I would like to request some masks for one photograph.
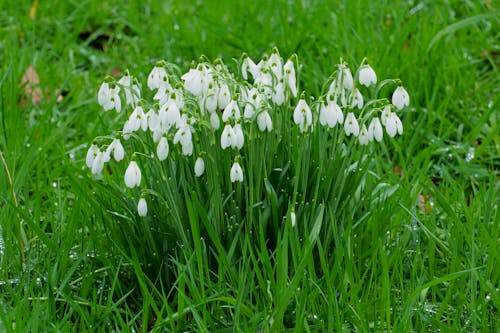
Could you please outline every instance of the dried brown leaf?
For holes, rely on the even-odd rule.
[[[27,99],[23,101],[23,107],[25,107],[28,99],[30,99],[33,104],[37,104],[41,103],[43,95],[42,89],[39,87],[40,81],[39,76],[35,68],[31,64],[26,70],[21,79],[20,86],[24,88],[24,92]]]

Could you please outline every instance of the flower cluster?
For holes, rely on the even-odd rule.
[[[193,169],[195,177],[202,177],[205,172],[204,152],[194,144],[193,137],[197,135],[197,131],[211,131],[219,139],[212,144],[231,152],[234,161],[228,175],[232,183],[244,181],[244,171],[240,163],[247,132],[254,127],[261,133],[272,132],[278,119],[292,119],[300,134],[306,134],[318,127],[329,129],[342,125],[345,137],[355,137],[360,145],[382,140],[384,131],[391,137],[403,133],[402,123],[396,112],[409,105],[409,95],[398,80],[385,80],[377,85],[377,75],[370,65],[364,60],[354,75],[342,59],[336,70],[327,82],[325,92],[316,99],[308,98],[304,91],[300,96],[296,71],[298,64],[297,58],[294,54],[286,62],[274,48],[269,56],[264,56],[257,64],[244,53],[240,62],[241,79],[231,72],[221,60],[211,63],[203,59],[197,64],[193,62],[189,70],[178,77],[174,66],[163,61],[158,62],[147,77],[148,92],[127,72],[118,82],[108,77],[98,91],[98,102],[106,111],[115,109],[119,114],[124,110],[130,110],[122,129],[113,137],[103,137],[96,139],[89,148],[85,162],[95,175],[101,174],[104,166],[112,158],[118,162],[125,158],[125,150],[121,141],[137,137],[140,132],[148,133],[155,145],[156,156],[160,162],[169,158],[170,145],[178,146],[181,154],[188,158],[194,154],[196,158]],[[124,176],[124,184],[130,188],[141,187],[141,170],[136,160],[140,155],[133,152]],[[397,85],[391,100],[377,96],[383,87],[390,84]],[[147,216],[147,204],[143,194],[138,203],[138,215]],[[376,96],[368,101],[363,95]],[[148,102],[146,96],[151,96],[153,100]]]

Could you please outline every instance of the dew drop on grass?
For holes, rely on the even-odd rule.
[[[470,162],[475,156],[475,149],[472,147],[470,147],[469,150],[466,155],[465,160],[466,162]]]
[[[53,182],[52,185],[53,188],[57,188],[58,184],[57,182]]]
[[[0,257],[3,257],[4,251],[5,245],[4,247],[3,233],[1,225],[0,227]]]
[[[29,142],[27,143],[26,144],[26,148],[29,148],[31,146]]]

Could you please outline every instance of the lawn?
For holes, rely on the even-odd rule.
[[[495,1],[367,1],[189,1],[20,1],[0,0],[0,301],[0,332],[86,331],[387,332],[498,332],[500,325],[500,14]],[[110,161],[98,175],[85,164],[89,146],[120,136],[124,121],[133,109],[124,104],[122,112],[103,111],[97,95],[104,80],[116,82],[128,71],[142,86],[148,104],[154,95],[146,89],[149,72],[163,59],[179,85],[193,62],[222,63],[241,80],[241,64],[245,53],[256,62],[278,50],[284,62],[294,58],[299,90],[297,96],[287,95],[285,105],[270,111],[274,130],[265,133],[245,123],[245,146],[221,150],[218,141],[227,119],[218,130],[202,132],[203,120],[195,123],[195,153],[189,156],[171,141],[169,156],[160,164],[152,137],[141,132],[136,141],[124,140],[125,162]],[[398,78],[410,95],[410,104],[397,112],[405,128],[402,134],[363,146],[339,125],[328,130],[317,124],[305,129],[294,123],[293,113],[303,91],[309,104],[317,106],[342,60],[354,74],[367,61],[376,72],[378,81]],[[139,187],[126,187],[123,178],[130,161],[136,157],[143,173]],[[373,90],[359,86],[362,91],[389,101],[395,86]],[[237,163],[243,165],[243,182],[233,181],[229,169]],[[198,157],[203,158],[205,167],[200,178],[192,170]],[[146,199],[149,211],[137,210],[140,196]]]

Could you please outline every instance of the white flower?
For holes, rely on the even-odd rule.
[[[94,175],[101,174],[101,173],[103,169],[105,161],[105,157],[106,153],[103,151],[99,151],[95,157],[92,164],[92,174],[96,174]]]
[[[116,109],[117,113],[121,111],[121,100],[119,96],[120,87],[116,85],[112,87],[105,81],[101,86],[98,93],[98,103],[102,106],[105,111],[108,111],[112,109]]]
[[[202,81],[202,72],[201,68],[191,68],[188,72],[183,75],[182,75],[181,79],[184,80],[184,88],[191,93],[196,96],[200,96],[201,95],[203,90]]]
[[[191,130],[189,125],[185,123],[185,124],[180,125],[175,135],[174,136],[173,143],[176,144],[180,143],[180,144],[184,146],[185,145],[192,141],[192,135]]]
[[[403,109],[404,107],[409,105],[409,101],[410,97],[409,97],[408,93],[403,86],[398,86],[394,92],[392,96],[392,104],[399,110]]]
[[[170,128],[173,124],[178,124],[181,118],[180,110],[179,109],[176,103],[172,102],[169,102],[166,106],[166,112],[161,112],[165,109],[160,109],[159,118],[160,116],[160,122],[164,124],[165,127],[166,125],[166,129]]]
[[[188,141],[184,144],[181,145],[182,149],[182,154],[185,156],[191,156],[193,152],[193,144],[191,140],[189,141]]]
[[[112,142],[110,146],[112,147],[111,149],[113,153],[113,158],[118,162],[124,159],[125,153],[124,149],[119,139],[115,138]]]
[[[349,68],[343,64],[339,67],[341,68],[341,77],[342,75],[341,81],[344,88],[344,89],[348,90],[352,90],[353,86],[353,78],[351,72]]]
[[[383,136],[383,131],[382,126],[378,117],[376,117],[372,119],[368,129],[372,134],[374,139],[378,142],[379,142],[382,140]]]
[[[248,76],[247,73],[249,70],[255,80],[256,77],[258,72],[258,66],[245,54],[243,57],[242,65],[241,67],[242,75],[245,80],[248,80]]]
[[[126,170],[124,178],[125,184],[127,187],[132,188],[136,186],[139,186],[141,181],[141,172],[136,162],[135,161],[131,161],[127,169]]]
[[[352,107],[357,107],[360,109],[362,109],[364,104],[363,97],[360,92],[358,88],[354,88],[354,89],[351,94],[351,103]]]
[[[100,150],[96,144],[92,144],[87,152],[86,157],[86,164],[88,168],[92,168],[93,163],[97,155],[100,151]]]
[[[266,131],[271,132],[273,128],[272,120],[268,112],[266,111],[262,111],[264,112],[259,113],[257,117],[257,122],[259,130],[262,132]]]
[[[154,109],[152,107],[145,115],[148,124],[148,128],[153,132],[160,127],[160,121],[158,115]]]
[[[274,87],[272,96],[272,100],[275,104],[279,106],[284,104],[285,98],[285,86],[283,80],[281,79],[278,84]]]
[[[128,70],[127,72],[118,82],[119,84],[123,86],[125,95],[126,104],[129,105],[135,106],[139,100],[140,98],[140,91],[139,86],[135,83],[133,82],[133,78],[129,75]]]
[[[395,113],[391,112],[387,118],[386,119],[385,127],[386,129],[387,134],[392,138],[393,137],[397,134],[398,128],[397,130],[397,125],[395,117],[394,118]]]
[[[225,109],[227,105],[231,102],[231,97],[228,85],[227,84],[223,82],[224,83],[220,84],[218,95],[218,105],[219,109]]]
[[[214,112],[210,116],[210,123],[212,127],[214,130],[218,130],[220,127],[220,120],[218,114]]]
[[[361,84],[367,87],[373,84],[376,84],[377,80],[377,77],[375,72],[370,65],[367,64],[360,67],[358,77],[360,84]]]
[[[238,162],[234,162],[230,171],[230,176],[231,182],[237,182],[235,181],[242,182],[243,182],[243,172]]]
[[[211,83],[208,88],[203,97],[201,100],[202,101],[202,105],[201,109],[206,111],[209,113],[213,113],[217,110],[218,98],[218,86],[217,86],[213,83]]]
[[[390,104],[386,104],[384,108],[381,115],[381,123],[385,126],[387,121],[391,115],[391,106]]]
[[[291,93],[295,98],[297,95],[297,86],[294,65],[293,61],[290,59],[288,59],[283,68],[284,74],[285,82],[289,88]]]
[[[322,102],[320,105],[320,110],[319,121],[322,126],[326,126],[327,125],[331,128],[333,128],[339,120],[338,112],[340,111],[341,116],[343,121],[343,117],[342,112],[338,106],[335,102],[330,100],[325,106]]]
[[[244,144],[244,136],[241,125],[238,122],[233,128],[233,130],[235,135],[234,146],[233,144],[232,148],[237,148],[238,150],[242,148]]]
[[[277,49],[274,49],[271,55],[268,60],[268,63],[271,70],[274,74],[277,79],[279,80],[282,78],[283,74],[283,67],[282,60],[278,53]]]
[[[137,209],[138,211],[138,215],[142,217],[145,217],[147,214],[148,209],[147,207],[147,203],[145,199],[141,197],[138,203]]]
[[[151,90],[157,89],[168,84],[168,76],[166,70],[163,66],[156,65],[151,72],[148,77],[147,82],[148,88]]]
[[[240,111],[237,103],[236,100],[231,100],[227,105],[224,110],[222,116],[222,122],[226,122],[230,119],[238,120],[240,117]]]
[[[137,131],[140,127],[144,132],[148,127],[148,121],[146,116],[143,110],[142,106],[138,105],[134,110],[130,116],[129,119],[130,124],[132,131]]]
[[[296,215],[294,211],[293,210],[290,214],[290,219],[292,228],[295,227],[296,223]]]
[[[301,132],[305,132],[308,128],[308,127],[312,125],[312,114],[310,109],[308,105],[305,100],[301,98],[298,103],[294,111],[293,116],[294,121],[299,127],[301,131]]]
[[[253,87],[248,93],[248,95],[245,106],[244,113],[244,118],[248,120],[252,118],[255,112],[260,106],[262,102],[262,97],[260,93],[256,87]]]
[[[344,125],[345,134],[348,136],[352,134],[357,137],[359,134],[359,125],[353,113],[349,112],[347,115]]]
[[[403,127],[402,123],[400,119],[396,114],[397,113],[393,113],[392,117],[393,117],[395,122],[396,122],[397,133],[400,135],[404,134],[403,133]]]
[[[162,136],[159,141],[157,146],[157,150],[156,151],[158,159],[161,161],[165,160],[168,156],[169,152],[169,146],[167,138],[164,136]]]
[[[204,174],[205,166],[204,160],[200,157],[198,157],[195,163],[194,170],[196,178],[197,177],[199,177],[203,175]]]
[[[369,136],[368,131],[364,123],[359,133],[358,139],[360,144],[363,145],[367,145],[370,140],[369,141]]]
[[[236,135],[233,129],[230,124],[226,124],[223,131],[221,135],[221,146],[223,150],[229,147],[233,147],[236,146]]]

